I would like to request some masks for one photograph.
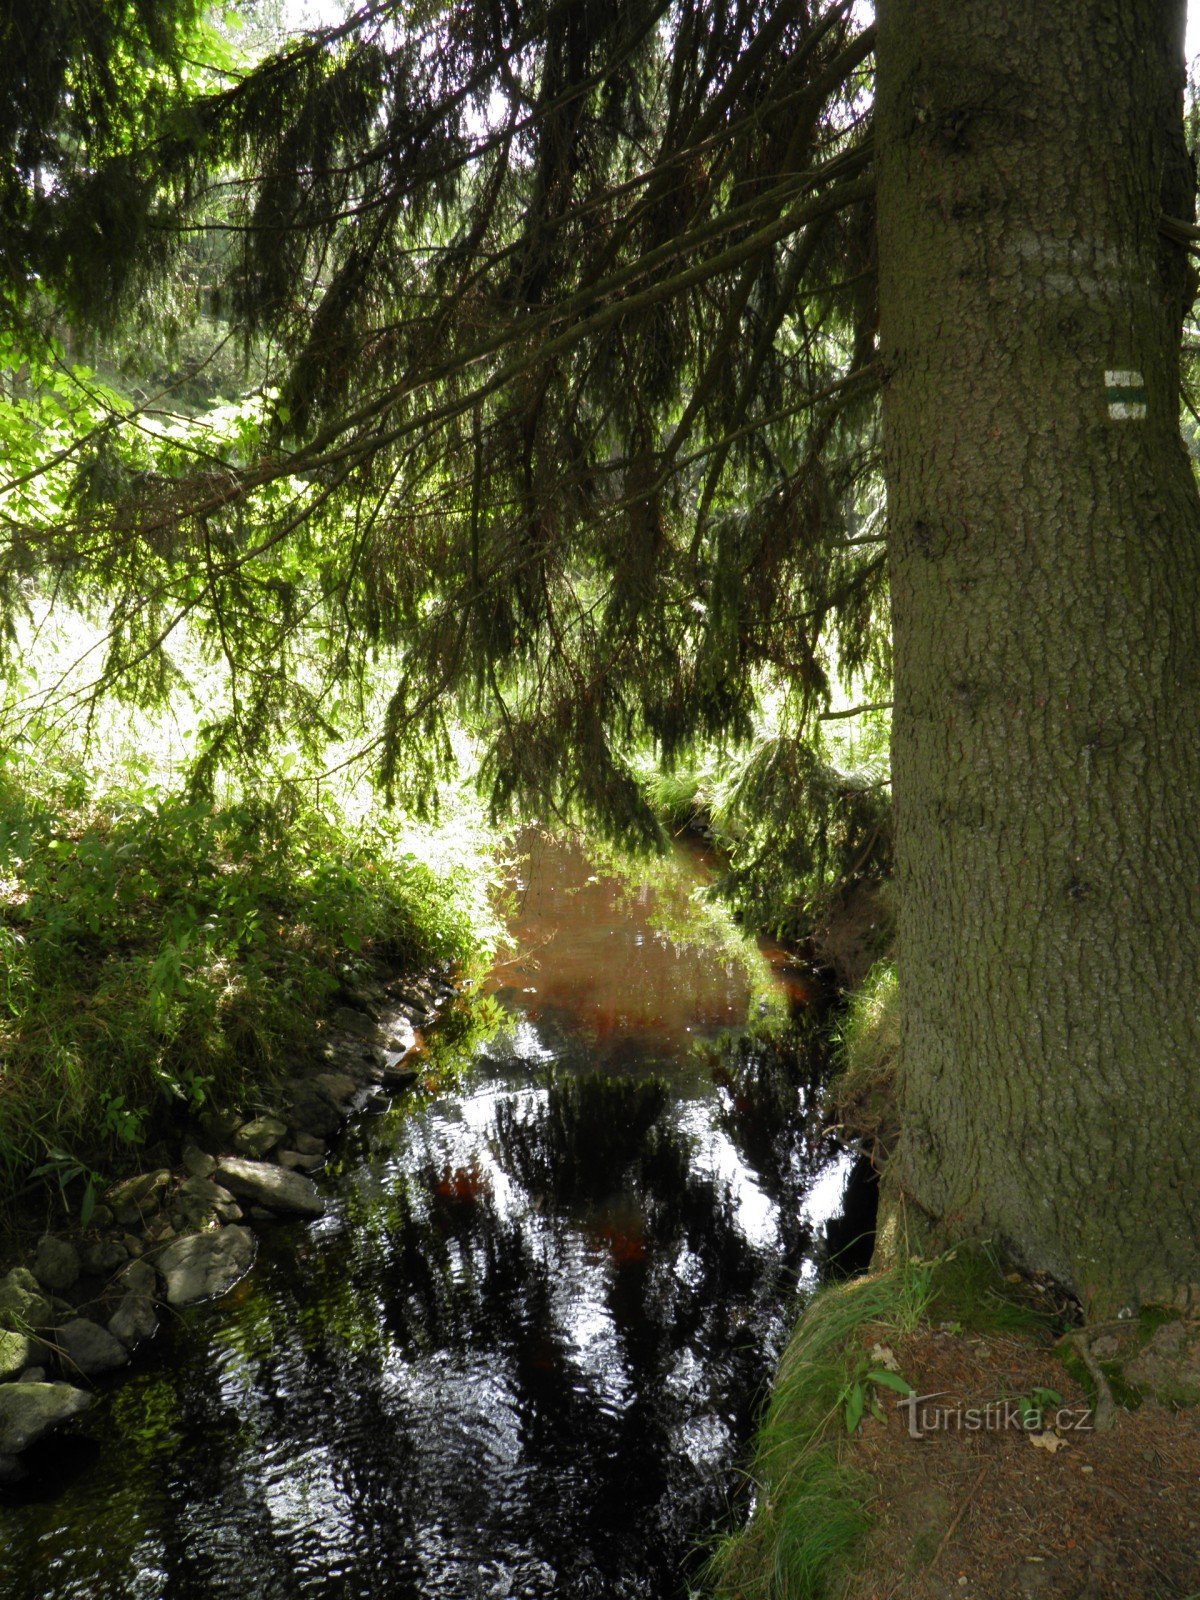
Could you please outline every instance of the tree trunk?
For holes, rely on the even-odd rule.
[[[1200,504],[1177,421],[1180,325],[1193,280],[1184,250],[1159,231],[1163,213],[1192,220],[1192,176],[1182,134],[1184,0],[991,0],[878,0],[876,131],[880,303],[895,665],[893,768],[897,833],[904,1129],[890,1184],[952,1233],[980,1234],[1076,1290],[1093,1316],[1198,1294],[1200,1266]]]

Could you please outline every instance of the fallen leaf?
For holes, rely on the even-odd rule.
[[[1030,1443],[1035,1447],[1054,1453],[1069,1442],[1052,1432],[1045,1432],[1040,1434],[1029,1434]]]

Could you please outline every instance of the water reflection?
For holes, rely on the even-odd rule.
[[[838,1207],[842,1174],[823,1135],[807,1058],[798,1050],[727,1049],[717,1066],[693,1045],[759,1005],[768,971],[728,927],[716,929],[689,897],[696,877],[686,863],[652,894],[594,874],[576,850],[544,845],[527,876],[515,926],[519,953],[489,986],[503,999],[503,1027],[476,1056],[459,1093],[363,1121],[328,1178],[330,1209],[317,1225],[268,1237],[254,1274],[221,1309],[187,1313],[149,1365],[106,1393],[87,1424],[97,1462],[56,1494],[49,1473],[29,1504],[0,1509],[0,1595],[9,1600],[296,1597],[656,1597],[683,1595],[697,1546],[736,1490],[735,1458],[787,1327],[793,1286],[813,1270],[825,1216]],[[830,1174],[824,1203],[812,1199],[819,1174]]]

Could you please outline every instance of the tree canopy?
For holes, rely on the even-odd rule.
[[[430,794],[449,719],[466,708],[486,720],[493,792],[644,830],[651,822],[629,769],[630,751],[649,742],[668,765],[696,740],[748,737],[764,686],[787,684],[786,739],[769,744],[751,781],[800,794],[818,772],[794,737],[825,703],[833,671],[886,683],[888,652],[874,420],[877,389],[868,69],[874,34],[851,6],[560,1],[519,6],[378,3],[247,65],[192,73],[113,128],[98,157],[61,161],[37,222],[38,290],[73,327],[114,330],[178,308],[180,282],[245,357],[246,398],[197,427],[164,427],[165,395],[140,410],[112,407],[53,470],[69,470],[72,516],[9,515],[5,567],[10,601],[34,570],[111,608],[105,679],[151,694],[165,682],[172,638],[184,622],[229,662],[237,714],[210,727],[208,761],[254,755],[282,720],[328,732],[322,694],[301,669],[319,656],[329,678],[361,683],[381,651],[397,668],[377,749],[384,782],[418,800]],[[9,131],[33,174],[71,135],[42,108]],[[114,34],[170,59],[177,37],[134,10],[111,19]],[[32,297],[14,271],[9,294]]]

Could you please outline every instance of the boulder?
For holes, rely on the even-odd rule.
[[[243,1156],[259,1159],[269,1153],[287,1133],[286,1125],[275,1117],[267,1115],[255,1118],[242,1125],[234,1135],[233,1143],[236,1151]]]
[[[0,1382],[7,1382],[18,1378],[30,1363],[33,1353],[31,1341],[21,1332],[0,1331]]]
[[[324,1214],[325,1202],[310,1179],[300,1173],[271,1164],[232,1157],[222,1159],[217,1168],[217,1176],[235,1195],[277,1212],[316,1217]]]
[[[298,1153],[309,1156],[324,1156],[327,1149],[326,1143],[323,1139],[299,1132],[294,1132],[290,1140],[290,1147]]]
[[[124,1344],[103,1327],[85,1318],[77,1318],[57,1330],[55,1341],[59,1348],[61,1365],[68,1371],[77,1371],[88,1377],[127,1365],[129,1356]]]
[[[235,1225],[213,1232],[190,1234],[175,1241],[158,1257],[158,1266],[166,1281],[168,1302],[173,1306],[181,1306],[225,1294],[250,1267],[254,1256],[254,1238],[247,1229]]]
[[[53,1428],[84,1411],[91,1403],[91,1395],[65,1383],[14,1383],[0,1386],[0,1456],[15,1455],[27,1448]]]
[[[26,1268],[13,1268],[0,1282],[0,1326],[20,1329],[46,1327],[52,1319],[50,1303],[33,1274]]]
[[[158,1330],[158,1321],[152,1301],[147,1295],[131,1292],[124,1296],[108,1323],[108,1332],[125,1346],[131,1348],[142,1340],[152,1337]]]
[[[33,1271],[40,1284],[54,1294],[60,1294],[70,1289],[77,1282],[82,1269],[79,1255],[74,1246],[65,1240],[48,1235],[40,1240],[33,1264]]]

